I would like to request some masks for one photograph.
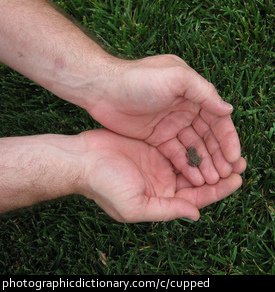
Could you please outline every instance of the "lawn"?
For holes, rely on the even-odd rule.
[[[192,67],[214,84],[223,98],[234,105],[233,120],[241,140],[243,155],[249,165],[243,176],[243,187],[226,199],[201,210],[201,219],[197,222],[181,219],[169,222],[129,224],[117,223],[92,202],[74,194],[61,200],[48,202],[0,217],[0,274],[128,274],[246,274],[275,274],[275,190],[274,151],[275,129],[274,107],[275,95],[274,77],[275,53],[275,13],[273,0],[206,0],[202,1],[128,0],[67,0],[55,2],[79,22],[111,53],[130,59],[159,54],[170,53],[180,56]],[[9,68],[0,64],[0,136],[29,135],[47,133],[73,134],[100,127],[84,110],[60,99]]]

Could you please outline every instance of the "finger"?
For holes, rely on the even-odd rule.
[[[172,198],[153,197],[149,197],[145,208],[144,212],[140,218],[141,221],[155,222],[160,221],[168,221],[179,218],[187,218],[194,221],[198,220],[200,216],[199,210],[195,206],[188,202],[179,198],[171,197]]]
[[[181,190],[177,192],[176,197],[181,198],[187,201],[199,209],[209,205],[225,198],[234,192],[242,186],[242,180],[239,174],[232,173],[228,178],[222,179],[215,185],[209,185],[205,184],[204,186],[185,189]]]
[[[215,167],[218,172],[220,177],[223,178],[227,177],[231,174],[232,170],[232,165],[225,158],[223,154],[219,144],[214,135],[209,125],[199,116],[194,121],[192,125],[199,136],[203,138],[204,141],[208,151],[212,158]]]
[[[211,155],[209,155],[204,142],[201,137],[197,134],[195,130],[190,126],[182,130],[178,136],[178,138],[183,145],[184,145],[186,149],[188,149],[192,146],[193,147],[197,150],[197,154],[202,157],[202,161],[200,165],[198,167],[201,173],[205,180],[208,184],[214,184],[219,180],[220,176],[215,167],[213,163]],[[190,170],[195,167],[187,165]]]
[[[176,169],[180,171],[190,182],[193,185],[199,186],[204,184],[205,180],[200,171],[198,167],[192,167],[188,165],[188,159],[186,156],[186,150],[177,138],[174,138],[158,146],[158,150],[168,159],[170,160],[172,164],[176,167]]]
[[[223,154],[226,160],[231,163],[237,162],[241,158],[240,143],[239,138],[234,125],[230,116],[218,117],[214,115],[202,110],[200,113],[201,118],[209,125],[213,133],[221,148]]]
[[[217,169],[221,178],[225,178],[229,176],[232,172],[233,166],[232,168],[232,164],[228,163],[228,162],[225,158],[220,148],[218,148],[212,155],[212,159],[216,169]]]
[[[194,185],[192,185],[190,181],[185,178],[182,174],[178,174],[176,180],[176,191],[180,190],[184,188],[187,188],[194,187]]]
[[[233,170],[231,170],[235,173],[240,174],[244,172],[247,166],[246,160],[245,159],[241,157],[237,162],[233,164]]]
[[[198,115],[200,108],[198,105],[187,100],[184,100],[170,108],[169,108],[164,112],[158,115],[153,119],[153,123],[157,123],[156,124],[153,131],[150,136],[146,138],[145,142],[154,146],[157,146],[177,136],[178,133],[184,128],[188,126],[193,122],[194,116]],[[176,100],[180,102],[180,99]]]
[[[182,88],[185,88],[183,96],[191,101],[196,103],[200,105],[204,110],[210,113],[220,116],[228,115],[232,113],[233,107],[232,105],[225,102],[222,99],[215,88],[216,87],[201,76],[194,70],[186,64],[183,71],[181,78],[182,84]]]

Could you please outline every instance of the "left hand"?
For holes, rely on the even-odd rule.
[[[128,138],[121,136],[107,130],[104,129],[85,132],[80,135],[82,143],[81,150],[83,174],[81,186],[85,191],[80,192],[88,198],[92,199],[107,212],[110,216],[119,221],[123,222],[166,221],[184,217],[193,220],[198,220],[200,216],[199,209],[224,198],[231,194],[241,186],[242,180],[239,174],[244,170],[244,161],[240,160],[237,164],[233,164],[233,173],[228,177],[213,185],[206,184],[199,187],[195,187],[180,174],[176,175],[173,167],[169,160],[160,153],[157,148],[153,147],[142,141]]]

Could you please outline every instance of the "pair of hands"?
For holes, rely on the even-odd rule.
[[[93,131],[81,134],[80,155],[87,156],[82,165],[78,159],[71,170],[81,177],[84,173],[85,179],[79,185],[89,185],[84,187],[86,196],[93,199],[104,209],[117,220],[129,222],[167,220],[180,217],[186,217],[196,221],[199,217],[199,208],[221,199],[233,192],[241,185],[240,173],[245,169],[246,165],[240,154],[240,143],[230,116],[233,108],[223,102],[213,86],[200,76],[178,57],[170,55],[156,56],[134,61],[126,61],[110,56],[65,17],[58,12],[47,1],[7,0],[1,2],[0,33],[0,61],[21,73],[60,97],[84,108],[97,120],[109,130]],[[66,188],[66,183],[70,184],[70,175],[64,172],[64,166],[71,167],[70,160],[66,154],[64,165],[59,162],[60,152],[51,148],[54,166],[48,168],[55,177],[57,171],[56,167],[62,168],[64,176],[64,184],[50,185],[50,195],[55,188],[58,195],[64,195],[74,189]],[[201,165],[193,168],[187,164],[186,151],[191,146],[195,147],[203,159]],[[62,148],[71,147],[73,143],[62,144],[57,136],[55,141],[48,141]],[[48,182],[43,185],[40,180],[40,189],[47,189]],[[39,137],[36,143],[43,141],[48,137]],[[74,150],[68,152],[77,158]],[[30,194],[28,187],[25,194]],[[21,196],[22,201],[27,198]],[[64,186],[64,192],[60,190]]]
[[[230,116],[232,108],[229,104],[224,103],[213,86],[193,70],[181,59],[172,55],[162,55],[143,59],[136,61],[122,61],[116,73],[104,85],[104,98],[93,107],[87,109],[89,113],[109,130],[99,130],[82,133],[89,150],[89,145],[97,141],[96,160],[92,170],[87,162],[84,173],[91,189],[85,195],[93,199],[110,215],[117,220],[122,222],[163,221],[184,217],[193,220],[199,220],[199,209],[224,198],[239,188],[242,183],[240,175],[246,168],[246,164],[240,153],[240,142]],[[192,145],[203,159],[199,167],[190,167],[187,162],[186,151]],[[86,155],[91,155],[88,150]]]

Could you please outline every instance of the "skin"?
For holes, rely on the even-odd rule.
[[[214,185],[205,184],[199,187],[195,187],[181,174],[176,173],[171,162],[154,147],[142,141],[125,137],[104,129],[89,131],[73,136],[57,135],[53,134],[22,137],[10,137],[0,139],[1,174],[0,197],[0,209],[2,213],[38,203],[46,200],[59,198],[72,193],[80,194],[94,201],[111,216],[118,221],[131,223],[145,221],[165,221],[184,217],[193,220],[198,220],[200,216],[199,209],[227,197],[241,186],[242,180],[238,173],[242,172],[244,165],[241,160],[234,166],[234,173]]]
[[[186,62],[174,55],[155,56],[132,61],[124,60],[111,56],[45,0],[0,0],[0,61],[26,76],[52,92],[57,96],[84,108],[97,120],[112,132],[103,132],[104,134],[82,134],[86,137],[93,137],[88,144],[77,142],[75,153],[91,153],[88,148],[93,149],[93,143],[99,143],[105,150],[104,154],[96,147],[97,157],[93,158],[97,161],[105,161],[106,165],[90,162],[87,155],[86,160],[75,162],[82,167],[71,167],[71,155],[62,155],[63,174],[56,163],[54,149],[67,152],[59,145],[60,136],[30,137],[5,138],[4,144],[19,145],[12,154],[10,151],[3,152],[0,161],[0,189],[1,213],[41,201],[71,193],[79,193],[93,199],[107,212],[117,220],[129,222],[152,220],[168,220],[184,216],[197,220],[199,216],[198,209],[222,198],[228,195],[240,187],[241,181],[239,174],[244,171],[246,164],[241,155],[239,139],[230,115],[233,107],[221,99],[214,86],[189,67]],[[203,158],[201,165],[195,168],[188,165],[186,154],[189,146],[194,146]],[[72,174],[82,183],[63,189],[59,184],[73,181]],[[108,171],[113,177],[113,189],[109,189],[106,183]],[[29,162],[26,167],[16,155],[16,151]],[[122,146],[130,143],[135,153],[130,153]],[[49,149],[43,144],[48,139],[53,148]],[[202,193],[209,193],[209,199],[201,199]],[[127,175],[124,180],[118,165]],[[57,173],[61,181],[53,183]],[[29,182],[29,178],[36,178],[35,182]],[[40,159],[47,154],[50,159]],[[66,141],[70,141],[69,137],[63,137]],[[115,183],[121,181],[122,186]]]

